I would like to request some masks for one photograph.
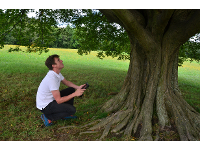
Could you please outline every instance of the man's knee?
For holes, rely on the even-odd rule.
[[[76,108],[74,106],[70,105],[70,114],[73,115],[76,113]],[[69,109],[68,108],[68,110],[69,110]]]
[[[75,89],[72,87],[70,87],[65,89],[61,91],[60,90],[61,97],[69,95],[75,92]]]
[[[74,94],[75,90],[73,87],[69,87],[69,91],[70,90],[72,94],[73,92]]]
[[[75,89],[72,87],[68,87],[70,88],[66,88],[65,91],[66,93],[70,93],[71,94],[75,92]]]

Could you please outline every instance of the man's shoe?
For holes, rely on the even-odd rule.
[[[49,126],[51,126],[53,124],[51,120],[47,119],[45,115],[43,114],[42,113],[41,118],[43,121],[46,127]]]
[[[76,116],[71,115],[71,116],[64,117],[63,120],[74,119],[76,119],[78,117]]]

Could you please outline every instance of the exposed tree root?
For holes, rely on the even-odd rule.
[[[73,128],[77,126],[66,126],[58,128],[58,130],[68,128]]]
[[[84,128],[97,123],[98,122],[102,120],[103,119],[100,119],[96,120],[87,124],[80,127],[80,128]]]
[[[178,96],[174,94],[173,100],[171,97],[168,97],[168,105],[172,111],[173,118],[174,118],[177,129],[181,140],[184,141],[188,141],[188,140],[192,141],[196,140],[200,140],[200,116],[198,112],[197,112],[188,104],[180,97],[176,97]]]
[[[105,128],[101,136],[98,140],[103,140],[110,132],[119,133],[123,133],[125,138],[127,139],[134,135],[138,140],[145,141],[160,140],[159,133],[165,131],[170,132],[172,125],[170,120],[174,120],[173,126],[175,125],[180,137],[180,140],[199,140],[200,134],[200,116],[198,112],[197,112],[181,98],[181,96],[174,94],[170,94],[175,96],[173,97],[169,96],[167,92],[164,99],[163,98],[164,103],[160,104],[156,103],[158,105],[164,105],[165,110],[164,111],[157,109],[156,110],[157,113],[161,113],[161,116],[157,115],[158,119],[157,125],[156,129],[152,129],[153,105],[148,99],[144,100],[140,110],[136,105],[133,109],[122,110],[118,111],[103,119],[97,124],[90,128],[85,133],[95,132],[95,130],[99,130]],[[86,127],[90,125],[95,124],[95,122],[91,122],[93,123],[88,124],[82,127]],[[164,112],[165,117],[163,117],[161,112]],[[154,139],[152,134],[154,131]],[[158,120],[161,118],[163,120]],[[127,105],[123,105],[123,107]]]

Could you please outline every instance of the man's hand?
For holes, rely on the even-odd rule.
[[[75,95],[77,96],[81,96],[84,92],[86,89],[80,89],[85,85],[81,85],[80,87],[82,87],[80,88],[75,91]]]
[[[82,87],[86,85],[85,83],[84,85],[80,85],[78,89],[82,89]]]

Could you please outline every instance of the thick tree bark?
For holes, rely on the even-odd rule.
[[[132,10],[113,10],[112,13],[109,9],[109,15],[118,18],[117,21],[124,26],[129,36],[131,44],[130,64],[128,72],[121,91],[103,106],[102,110],[108,112],[112,112],[112,115],[109,116],[88,130],[94,130],[100,128],[105,128],[100,140],[107,136],[109,132],[122,132],[127,136],[139,134],[139,140],[158,140],[158,136],[156,139],[152,137],[153,128],[152,123],[153,117],[158,119],[158,123],[159,125],[157,129],[158,132],[175,124],[181,140],[200,140],[200,114],[193,109],[182,97],[178,87],[178,54],[180,45],[182,44],[198,30],[199,32],[199,27],[196,27],[194,16],[200,13],[198,11],[192,12],[194,11],[154,10],[148,10],[143,12]],[[191,24],[193,24],[196,30],[187,31],[187,37],[185,37],[185,33],[181,33],[185,28],[192,27]],[[102,13],[106,14],[105,9]]]

